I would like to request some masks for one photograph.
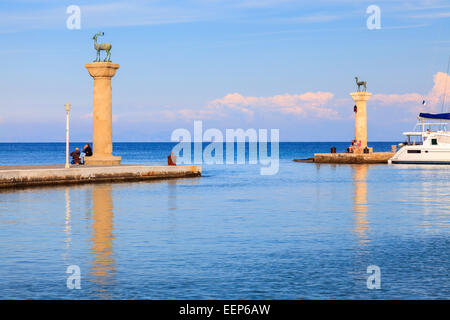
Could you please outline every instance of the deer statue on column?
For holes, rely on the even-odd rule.
[[[106,56],[104,60],[104,62],[111,62],[111,51],[112,45],[109,43],[100,43],[102,44],[97,43],[97,37],[100,36],[104,36],[104,32],[99,32],[93,36],[94,43],[94,47],[97,52],[96,60],[93,61],[96,62],[100,62],[100,52],[103,51],[101,50],[106,51]]]
[[[361,91],[360,88],[362,85],[364,88],[363,92],[364,91],[367,91],[367,86],[366,88],[367,82],[365,81],[358,81],[358,77],[355,77],[356,84],[358,87],[358,91]]]

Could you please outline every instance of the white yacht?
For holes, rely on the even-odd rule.
[[[415,131],[402,133],[407,137],[407,142],[398,145],[401,147],[389,161],[389,163],[414,164],[450,164],[450,133],[447,129],[447,124],[450,119],[450,113],[431,114],[429,113],[420,113],[418,119],[416,126]]]

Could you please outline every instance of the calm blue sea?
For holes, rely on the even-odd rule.
[[[271,176],[260,176],[259,165],[204,165],[202,178],[168,180],[164,181],[37,188],[0,192],[0,298],[5,299],[450,299],[449,265],[450,259],[450,166],[364,165],[321,165],[309,163],[295,163],[291,159],[311,157],[315,152],[329,152],[331,145],[342,151],[348,146],[344,143],[280,143],[280,172]],[[2,144],[0,148],[0,165],[64,163],[65,144]],[[175,143],[115,143],[115,155],[122,155],[124,163],[163,164]],[[381,272],[381,289],[367,289],[367,267],[377,265]],[[70,265],[79,266],[81,289],[69,289],[66,284],[70,274],[65,272]],[[370,143],[376,151],[389,151],[391,143]],[[84,143],[76,143],[70,148],[81,147]]]

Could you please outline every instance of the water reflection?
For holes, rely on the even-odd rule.
[[[64,230],[65,236],[64,240],[65,244],[65,252],[63,255],[64,260],[68,261],[67,260],[69,256],[69,253],[72,241],[71,222],[71,215],[70,200],[69,189],[67,186],[65,189],[65,217]]]
[[[446,225],[450,222],[449,217],[450,212],[449,207],[445,205],[443,199],[448,199],[450,195],[448,187],[448,179],[444,174],[449,169],[445,166],[439,165],[422,165],[418,166],[413,166],[412,170],[406,166],[407,170],[418,172],[414,175],[416,179],[415,188],[416,195],[412,200],[408,199],[408,204],[417,203],[421,208],[421,227],[423,232],[429,234],[439,234]],[[408,193],[404,196],[407,200]]]
[[[116,270],[115,261],[113,253],[113,202],[111,192],[112,184],[94,184],[92,191],[93,211],[92,234],[92,241],[93,263],[91,269],[93,276],[92,281],[97,285],[96,292],[101,299],[109,298],[107,288],[114,279]]]
[[[368,216],[367,193],[367,181],[368,165],[361,164],[357,164],[352,166],[353,172],[354,194],[353,201],[354,225],[353,231],[357,235],[359,243],[362,245],[366,245],[369,241],[367,234],[369,230]]]
[[[176,179],[172,179],[167,181],[168,189],[168,207],[169,211],[176,211],[177,207],[176,203],[177,193],[177,181]]]

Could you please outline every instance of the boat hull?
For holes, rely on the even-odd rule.
[[[391,158],[390,163],[395,164],[429,164],[446,165],[450,165],[450,161],[417,161],[397,160],[392,160]]]
[[[447,146],[437,145],[439,146],[421,145],[408,145],[402,147],[389,161],[389,163],[396,164],[427,164],[446,165],[450,165],[450,148]]]

